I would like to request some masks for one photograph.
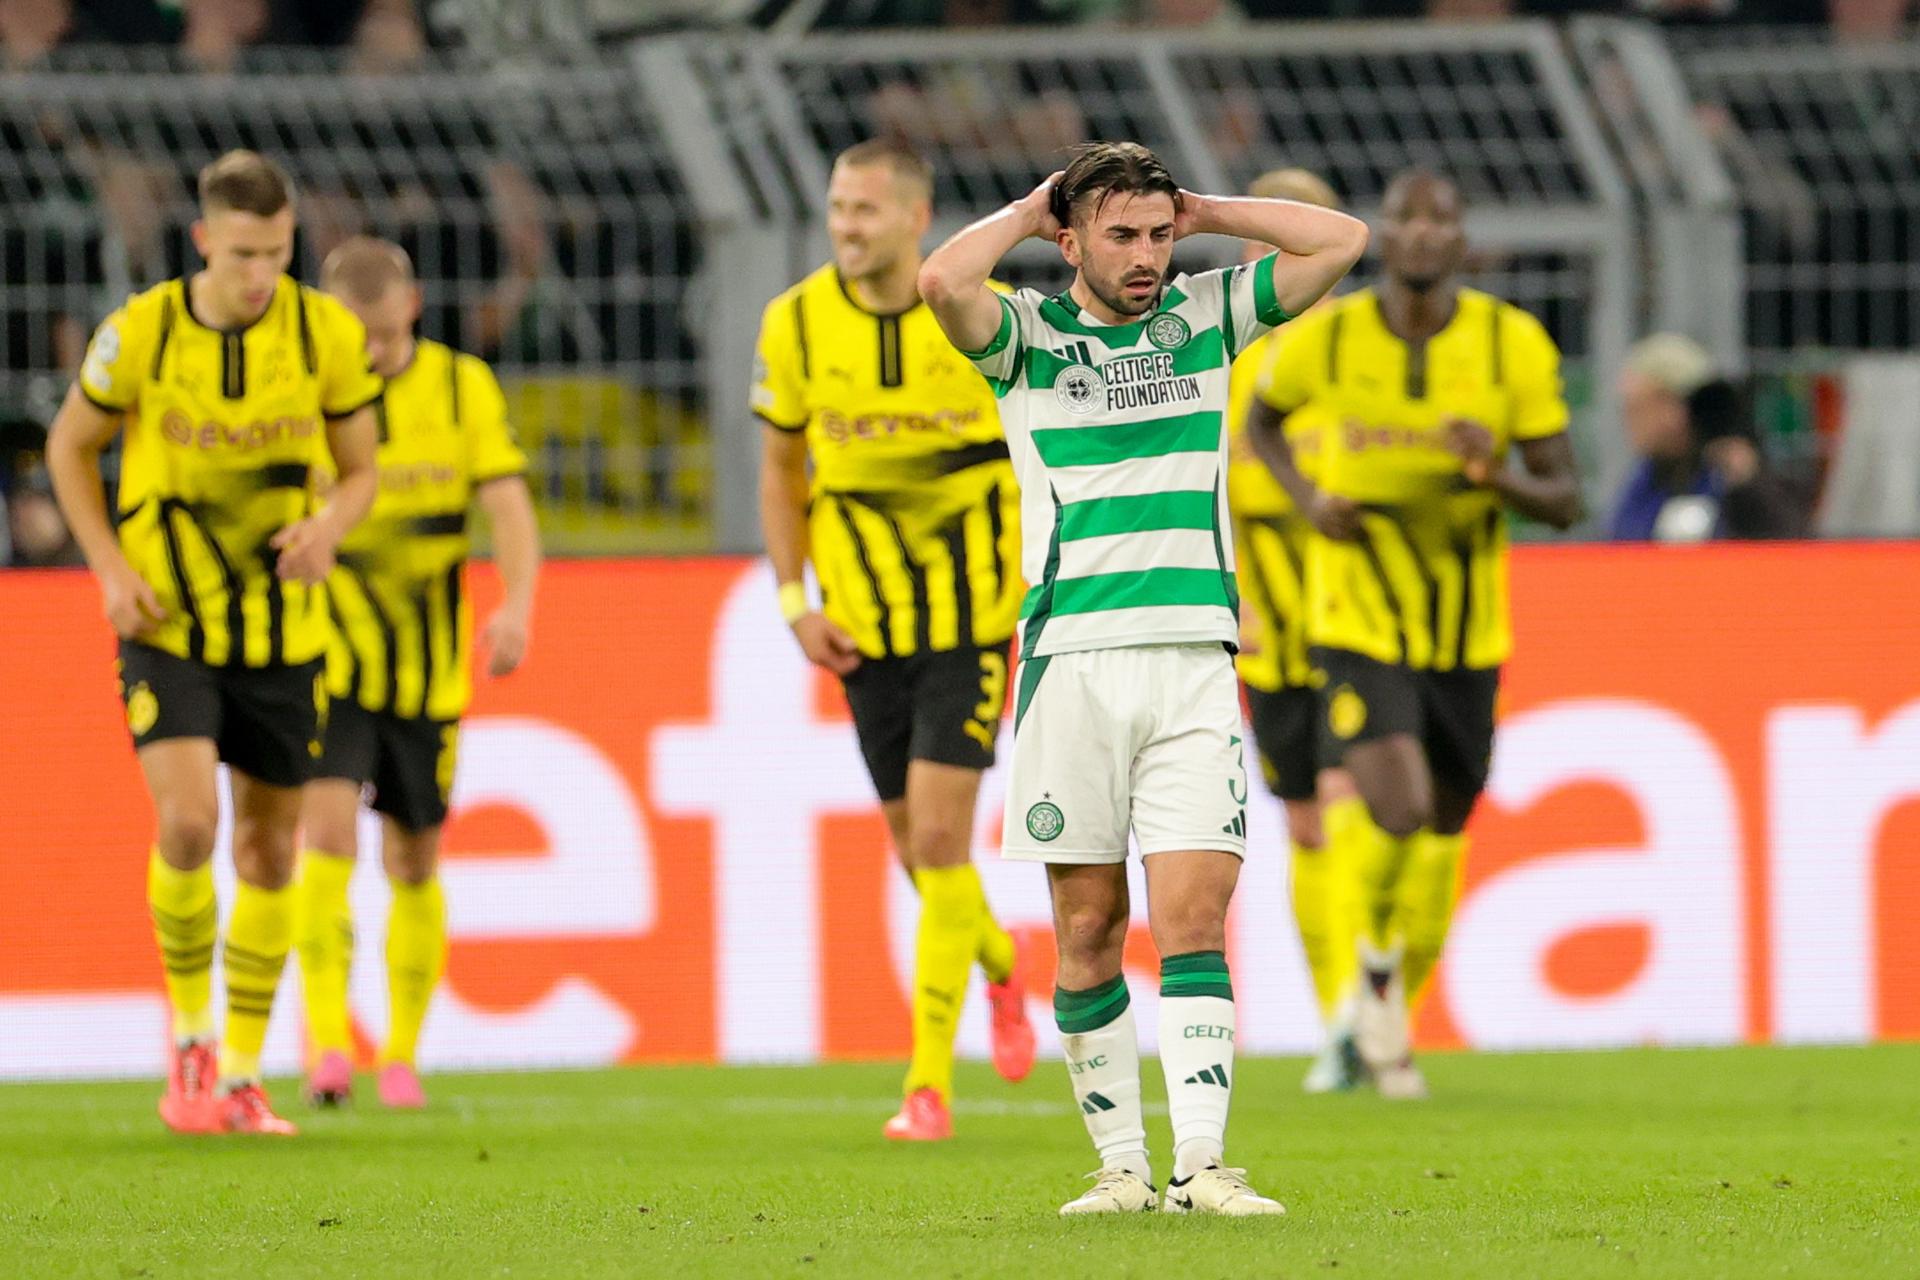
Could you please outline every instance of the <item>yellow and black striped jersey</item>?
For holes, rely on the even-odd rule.
[[[379,429],[379,493],[369,518],[351,532],[339,550],[339,567],[328,583],[336,634],[327,654],[331,696],[352,699],[368,710],[415,718],[454,720],[463,713],[471,697],[471,606],[463,590],[462,573],[471,549],[467,520],[476,489],[490,481],[523,474],[527,463],[509,424],[501,387],[484,361],[422,339],[408,367],[391,379],[375,410]]]
[[[324,588],[277,579],[271,536],[314,510],[316,469],[331,462],[324,422],[350,415],[379,396],[382,381],[369,369],[363,326],[344,305],[283,276],[264,315],[242,330],[216,331],[194,317],[186,280],[173,280],[136,295],[102,323],[92,338],[78,381],[83,395],[102,410],[126,414],[118,504],[120,545],[135,570],[153,587],[168,617],[143,642],[170,653],[216,666],[258,667],[310,661],[322,655],[329,632]]]
[[[1246,431],[1248,410],[1270,377],[1280,344],[1293,320],[1251,344],[1233,363],[1229,387],[1229,419],[1231,438],[1228,490],[1235,536],[1244,636],[1249,642],[1235,659],[1239,675],[1248,686],[1264,692],[1308,686],[1312,669],[1307,655],[1305,563],[1311,526],[1268,467],[1253,452]],[[1297,464],[1310,479],[1317,468],[1320,414],[1309,409],[1287,415],[1283,428]]]
[[[810,552],[823,592],[825,613],[871,658],[1003,643],[1011,637],[1023,591],[1019,570],[1019,496],[992,389],[949,341],[924,303],[892,316],[873,313],[858,304],[834,267],[827,265],[772,301],[762,319],[751,406],[770,426],[806,435],[811,467]]]
[[[1449,424],[1458,418],[1477,423],[1493,435],[1496,463],[1503,462],[1513,443],[1561,433],[1568,423],[1556,347],[1537,318],[1488,294],[1462,288],[1449,323],[1418,352],[1389,330],[1372,289],[1351,294],[1290,327],[1267,384],[1266,398],[1277,410],[1323,414],[1318,485],[1361,504],[1363,534],[1352,542],[1313,538],[1308,560],[1310,642],[1421,669],[1490,668],[1505,662],[1512,648],[1507,581],[1507,525],[1498,497],[1488,489],[1463,487],[1460,460],[1445,444]]]

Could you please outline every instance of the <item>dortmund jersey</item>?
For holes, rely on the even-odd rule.
[[[142,643],[210,665],[255,667],[310,661],[322,655],[329,631],[324,588],[276,578],[272,536],[316,509],[315,469],[331,463],[324,421],[350,416],[380,395],[381,381],[368,367],[363,327],[343,305],[283,276],[265,313],[245,329],[211,329],[194,316],[186,280],[169,281],[130,298],[94,334],[78,380],[83,394],[100,409],[126,414],[119,494],[119,542],[133,568],[152,586],[168,616]]]
[[[1234,361],[1230,378],[1228,420],[1231,441],[1228,488],[1242,601],[1243,633],[1253,639],[1235,660],[1240,677],[1252,688],[1263,691],[1307,687],[1312,669],[1307,653],[1305,565],[1312,526],[1265,463],[1255,455],[1247,437],[1247,415],[1259,389],[1265,385],[1288,329],[1283,328],[1258,339]],[[1316,474],[1321,415],[1311,409],[1291,413],[1282,428],[1299,469],[1310,479]]]
[[[329,587],[336,633],[327,655],[331,696],[353,699],[368,710],[436,720],[458,719],[471,697],[471,610],[461,579],[470,551],[468,517],[475,490],[489,481],[523,474],[527,463],[508,423],[504,396],[491,370],[479,359],[421,339],[407,368],[391,379],[376,411],[379,433],[379,491],[371,515],[344,540]]]
[[[1273,254],[1249,265],[1174,278],[1152,311],[1129,324],[1107,325],[1085,314],[1067,293],[1048,298],[1030,289],[1002,299],[999,333],[974,359],[999,396],[1023,495],[1024,571],[1033,584],[1022,606],[1022,657],[1086,650],[1194,642],[1237,643],[1239,602],[1227,503],[1228,440],[1225,422],[1231,361],[1264,333],[1287,318],[1277,303]]]
[[[858,304],[833,266],[818,270],[767,305],[762,324],[752,398],[754,412],[777,429],[805,433],[811,464],[810,549],[829,618],[848,632],[869,659],[1005,643],[1012,632],[1022,589],[1018,571],[1019,498],[992,390],[955,350],[924,303],[894,315],[875,314]]]
[[[1389,330],[1372,289],[1351,294],[1289,329],[1264,393],[1276,410],[1322,414],[1319,486],[1362,505],[1362,536],[1351,542],[1313,538],[1308,565],[1310,641],[1421,669],[1488,668],[1502,664],[1511,652],[1507,578],[1507,526],[1498,497],[1488,489],[1463,487],[1460,459],[1445,445],[1448,423],[1466,419],[1491,431],[1498,466],[1515,442],[1543,438],[1565,430],[1569,414],[1562,394],[1558,352],[1543,326],[1530,314],[1482,292],[1461,289],[1452,318],[1419,354]]]

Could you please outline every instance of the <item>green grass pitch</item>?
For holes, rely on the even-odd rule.
[[[174,1138],[159,1126],[151,1083],[0,1087],[0,1274],[9,1277],[827,1277],[1609,1277],[1920,1276],[1920,1044],[1857,1049],[1646,1051],[1577,1055],[1432,1055],[1434,1100],[1392,1105],[1370,1096],[1303,1098],[1298,1060],[1241,1063],[1228,1151],[1291,1210],[1285,1219],[1226,1221],[1160,1216],[1063,1222],[1054,1213],[1094,1163],[1058,1064],[1044,1059],[1028,1083],[1008,1087],[978,1064],[963,1068],[956,1141],[931,1148],[891,1148],[877,1133],[893,1102],[898,1069],[884,1064],[791,1069],[657,1069],[429,1078],[434,1105],[426,1114],[383,1114],[365,1078],[356,1108],[314,1116],[282,1081],[277,1094],[307,1128],[297,1141]],[[1149,1134],[1164,1167],[1169,1139],[1157,1062],[1148,1062]]]

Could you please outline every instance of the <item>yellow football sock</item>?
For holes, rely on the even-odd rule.
[[[951,1095],[955,1036],[965,993],[968,972],[978,949],[985,904],[976,870],[970,865],[922,869],[917,877],[922,899],[917,936],[915,981],[912,999],[913,1050],[904,1088],[909,1094],[923,1088],[935,1088],[944,1103]]]
[[[297,886],[297,941],[308,1034],[314,1052],[336,1051],[350,1054],[352,1046],[349,1007],[349,985],[354,936],[349,889],[355,865],[353,859],[307,849],[302,855]]]
[[[177,1041],[212,1036],[214,1028],[211,1000],[211,969],[217,934],[217,907],[210,863],[192,871],[181,871],[165,863],[156,847],[150,854],[148,873],[148,901],[164,969],[165,986],[172,1011],[172,1033]]]
[[[1442,835],[1423,829],[1409,841],[1411,848],[1396,895],[1394,931],[1404,940],[1404,982],[1410,1007],[1420,997],[1440,957],[1461,890],[1464,868],[1466,840],[1465,834]]]
[[[1323,869],[1327,943],[1326,970],[1314,969],[1315,986],[1324,1020],[1331,1023],[1354,978],[1357,967],[1356,940],[1359,932],[1357,870],[1364,846],[1375,832],[1363,801],[1357,796],[1350,796],[1322,805],[1321,816],[1324,846],[1317,856]]]
[[[271,891],[242,881],[238,884],[224,947],[224,973],[227,990],[227,1023],[220,1051],[219,1074],[222,1081],[257,1080],[260,1074],[260,1058],[277,986],[293,938],[295,895],[291,887]]]
[[[1353,871],[1350,881],[1355,893],[1354,902],[1357,927],[1372,950],[1383,954],[1392,948],[1396,894],[1416,837],[1395,837],[1374,823],[1361,803],[1352,843]]]
[[[388,970],[390,1015],[388,1039],[380,1061],[414,1063],[423,1023],[433,994],[444,971],[448,946],[445,899],[441,882],[436,875],[415,886],[392,880],[392,900],[386,950]]]
[[[1330,897],[1334,876],[1327,848],[1311,848],[1294,841],[1291,847],[1290,895],[1294,917],[1304,956],[1309,969],[1323,1022],[1330,1018],[1341,993],[1333,984],[1335,978],[1333,961],[1336,950],[1352,951],[1351,942],[1343,948],[1338,947],[1334,936]]]
[[[985,897],[984,889],[976,868],[971,863],[953,870],[965,873],[978,904],[979,928],[975,957],[990,983],[1005,983],[1011,975],[1015,961],[1015,946],[1012,938],[997,922]]]

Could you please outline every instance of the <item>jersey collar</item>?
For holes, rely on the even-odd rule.
[[[284,288],[289,282],[289,277],[282,275],[276,283],[274,293],[266,309],[253,321],[239,327],[228,329],[215,328],[201,320],[194,311],[190,287],[192,275],[188,274],[179,278],[182,308],[189,320],[196,325],[213,332],[231,336],[243,335],[266,319],[275,309],[281,298]]]
[[[1124,325],[1107,325],[1084,317],[1083,310],[1071,296],[1070,291],[1062,291],[1042,303],[1041,312],[1056,328],[1079,335],[1098,338],[1110,347],[1136,346],[1147,323],[1164,311],[1170,310],[1186,300],[1186,295],[1176,286],[1170,284],[1165,286],[1153,309],[1139,320]]]
[[[847,281],[836,266],[832,271],[833,278],[847,302],[856,310],[864,314],[881,319],[897,319],[906,315],[924,305],[924,300],[917,297],[913,303],[902,310],[890,312],[880,312],[869,309],[858,300]]]

